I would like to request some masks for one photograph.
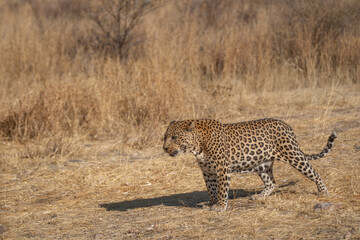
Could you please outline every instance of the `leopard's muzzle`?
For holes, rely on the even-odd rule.
[[[178,153],[178,151],[177,150],[169,151],[170,150],[166,147],[164,147],[164,151],[170,155],[171,157],[175,157]]]

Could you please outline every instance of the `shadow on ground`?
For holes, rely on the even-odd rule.
[[[100,207],[104,208],[108,211],[125,211],[131,209],[141,208],[154,206],[158,205],[173,206],[182,206],[196,208],[201,208],[205,202],[209,201],[208,193],[205,191],[193,191],[195,192],[184,193],[165,196],[153,198],[143,199],[138,199],[127,201],[110,203],[100,204]],[[249,198],[251,195],[256,194],[256,191],[249,191],[241,189],[234,189],[229,191],[229,199],[245,198]],[[283,188],[294,184],[296,182],[292,181],[278,187],[279,188]]]

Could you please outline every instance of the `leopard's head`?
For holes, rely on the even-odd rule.
[[[195,144],[196,144],[194,138],[195,121],[191,120],[185,121],[174,121],[170,123],[164,136],[164,142],[163,147],[164,151],[170,155],[170,156],[174,157],[181,152],[185,152],[189,149],[193,149]]]

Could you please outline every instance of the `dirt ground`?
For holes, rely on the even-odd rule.
[[[256,174],[233,174],[229,207],[225,213],[212,212],[202,206],[207,203],[208,199],[201,173],[192,155],[183,155],[172,159],[163,152],[160,141],[151,148],[139,150],[121,146],[116,139],[94,142],[89,142],[79,139],[71,139],[64,148],[74,149],[71,153],[64,151],[59,154],[44,156],[45,149],[35,143],[16,143],[4,141],[0,143],[1,172],[0,177],[0,231],[2,239],[210,239],[360,239],[360,89],[352,88],[334,89],[331,96],[324,94],[323,100],[313,101],[317,94],[329,91],[321,89],[304,93],[299,91],[287,92],[279,99],[279,93],[269,94],[254,98],[256,102],[244,112],[239,111],[230,116],[220,116],[222,122],[243,121],[266,117],[274,117],[285,120],[293,127],[303,152],[316,153],[321,151],[332,131],[337,131],[338,138],[331,153],[324,158],[314,161],[313,165],[320,173],[330,193],[330,197],[318,197],[315,185],[289,166],[279,162],[275,162],[274,173],[277,184],[275,193],[263,201],[250,201],[249,197],[262,189],[262,182]],[[320,203],[330,203],[322,209],[314,207]]]

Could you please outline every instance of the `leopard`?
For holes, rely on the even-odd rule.
[[[323,157],[329,153],[332,148],[337,137],[336,131],[329,136],[326,147],[319,154],[307,154],[302,151],[297,143],[296,136],[290,125],[281,120],[270,118],[263,119],[234,123],[222,123],[216,120],[210,119],[199,119],[176,121],[172,121],[168,126],[164,136],[163,150],[172,157],[176,156],[180,153],[192,153],[195,157],[197,163],[201,170],[210,200],[207,206],[212,210],[217,211],[223,211],[227,209],[228,203],[229,189],[232,173],[245,173],[256,172],[259,176],[264,184],[264,189],[258,194],[254,194],[251,199],[263,199],[269,196],[274,191],[275,181],[273,174],[273,166],[275,161],[281,161],[289,164],[297,170],[303,175],[315,183],[317,187],[318,194],[328,196],[328,191],[320,175],[309,162]]]

